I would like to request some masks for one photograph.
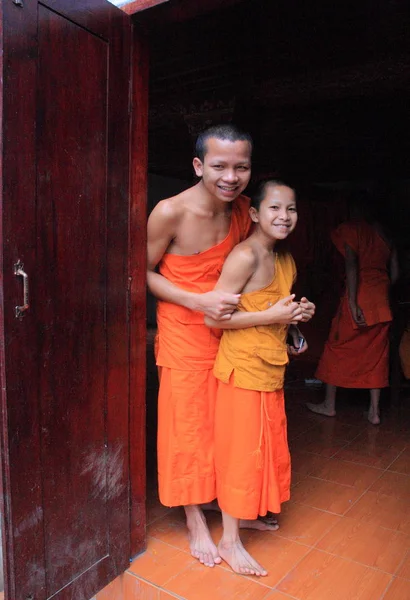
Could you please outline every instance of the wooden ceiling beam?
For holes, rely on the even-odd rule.
[[[146,10],[152,8],[156,6],[171,1],[169,0],[134,0],[121,5],[120,4],[119,8],[129,15],[132,15]]]

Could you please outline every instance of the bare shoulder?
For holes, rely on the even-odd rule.
[[[245,240],[234,247],[227,259],[232,264],[236,264],[246,268],[254,269],[258,263],[258,255],[251,243]]]
[[[150,215],[150,220],[160,221],[166,223],[177,223],[181,217],[183,213],[183,203],[180,198],[180,195],[164,199],[157,203]]]
[[[220,289],[237,293],[241,292],[249,280],[253,275],[257,267],[258,258],[256,253],[250,244],[243,242],[236,246],[227,257],[223,266],[221,275],[217,284],[216,289]]]
[[[192,201],[195,196],[195,186],[190,188],[189,188],[174,196],[162,200],[156,205],[151,213],[150,218],[157,220],[162,220],[165,222],[179,223],[183,218],[191,209]]]
[[[181,193],[179,195],[162,200],[155,206],[148,219],[148,239],[165,239],[169,242],[177,236],[180,226],[184,216],[184,202],[181,198]]]

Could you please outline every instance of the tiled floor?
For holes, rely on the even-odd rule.
[[[366,402],[366,394],[342,391],[339,398],[337,419],[330,419],[311,414],[304,407],[305,401],[322,397],[322,391],[305,388],[302,383],[294,380],[287,390],[287,409],[293,469],[292,499],[284,505],[278,532],[243,531],[243,538],[247,548],[269,571],[268,577],[257,579],[234,574],[226,564],[210,569],[202,566],[189,554],[182,510],[170,510],[160,506],[153,481],[148,484],[148,550],[133,562],[127,572],[97,596],[97,600],[232,600],[410,600],[410,393],[404,394],[401,411],[397,413],[386,403],[382,425],[377,428],[368,424],[363,414]],[[209,512],[208,518],[212,535],[217,542],[221,532],[220,515]]]

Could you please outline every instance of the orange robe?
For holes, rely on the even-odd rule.
[[[287,428],[283,389],[285,369],[288,359],[286,344],[288,327],[284,325],[273,325],[237,330],[224,330],[213,372],[218,379],[218,387],[215,414],[215,466],[218,503],[222,510],[232,516],[241,519],[255,519],[259,515],[265,516],[268,511],[279,513],[283,502],[290,498],[290,458],[287,440]],[[273,281],[264,289],[242,294],[239,311],[257,311],[264,310],[289,294],[296,275],[295,264],[290,254],[276,254],[275,275]]]
[[[214,411],[216,392],[216,383],[212,371],[220,340],[220,331],[208,328],[204,323],[204,315],[181,306],[163,301],[157,301],[157,316],[158,332],[156,354],[157,364],[161,372],[158,402],[158,466],[159,496],[162,503],[167,506],[174,506],[211,502],[216,496],[214,462]],[[179,287],[193,292],[204,293],[213,289],[219,277],[225,258],[236,244],[247,237],[251,223],[249,216],[249,199],[241,196],[233,202],[230,229],[226,238],[219,244],[196,255],[185,256],[165,254],[159,266],[160,273]]]
[[[389,325],[392,319],[389,303],[389,262],[391,251],[387,243],[371,225],[364,221],[350,221],[339,226],[332,235],[332,240],[341,254],[345,256],[345,243],[358,255],[359,278],[357,303],[363,311],[367,327],[358,327],[351,316],[346,289],[340,303],[337,313],[332,322],[331,330],[316,372],[316,377],[329,384],[347,388],[363,388],[367,389],[387,387],[389,370]]]

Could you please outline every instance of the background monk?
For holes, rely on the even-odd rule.
[[[215,419],[215,460],[217,495],[223,518],[223,535],[218,547],[220,556],[239,574],[263,576],[268,574],[249,554],[242,545],[239,534],[239,519],[253,519],[268,512],[280,513],[281,503],[290,497],[290,465],[283,391],[285,366],[288,361],[286,340],[289,325],[308,320],[313,314],[315,307],[304,298],[301,303],[295,302],[291,290],[296,274],[295,264],[290,253],[276,251],[275,242],[286,239],[296,226],[297,218],[295,192],[280,181],[273,180],[262,183],[253,198],[250,213],[256,227],[250,237],[235,248],[226,260],[216,288],[242,294],[237,312],[222,325],[224,330],[214,368],[218,383]],[[296,352],[303,352],[308,346],[299,347],[301,336],[299,330],[293,324],[292,331]],[[205,322],[211,327],[218,325],[214,320],[206,318]]]
[[[389,386],[389,327],[392,317],[389,302],[389,285],[398,279],[398,265],[396,253],[379,224],[369,222],[362,216],[369,213],[369,208],[362,202],[356,202],[352,207],[352,220],[341,225],[332,233],[332,240],[338,250],[345,258],[346,281],[345,290],[336,315],[333,320],[330,333],[316,372],[316,377],[327,383],[325,399],[322,404],[307,403],[308,408],[314,412],[329,416],[336,416],[335,404],[337,387],[370,389],[370,404],[368,414],[368,420],[375,425],[380,423],[379,404],[381,388]]]
[[[193,165],[200,182],[178,195],[160,202],[151,213],[148,223],[148,287],[158,299],[157,308],[158,340],[156,360],[161,372],[158,405],[158,460],[159,494],[161,502],[168,506],[184,505],[189,533],[191,553],[205,565],[212,566],[221,560],[210,536],[203,513],[198,505],[212,501],[216,498],[213,436],[216,383],[212,370],[219,343],[220,333],[207,328],[204,323],[204,315],[220,320],[229,319],[239,300],[239,295],[213,289],[221,271],[224,260],[234,246],[247,237],[251,223],[248,212],[249,200],[241,195],[250,180],[252,144],[251,136],[230,125],[212,127],[198,137]]]

